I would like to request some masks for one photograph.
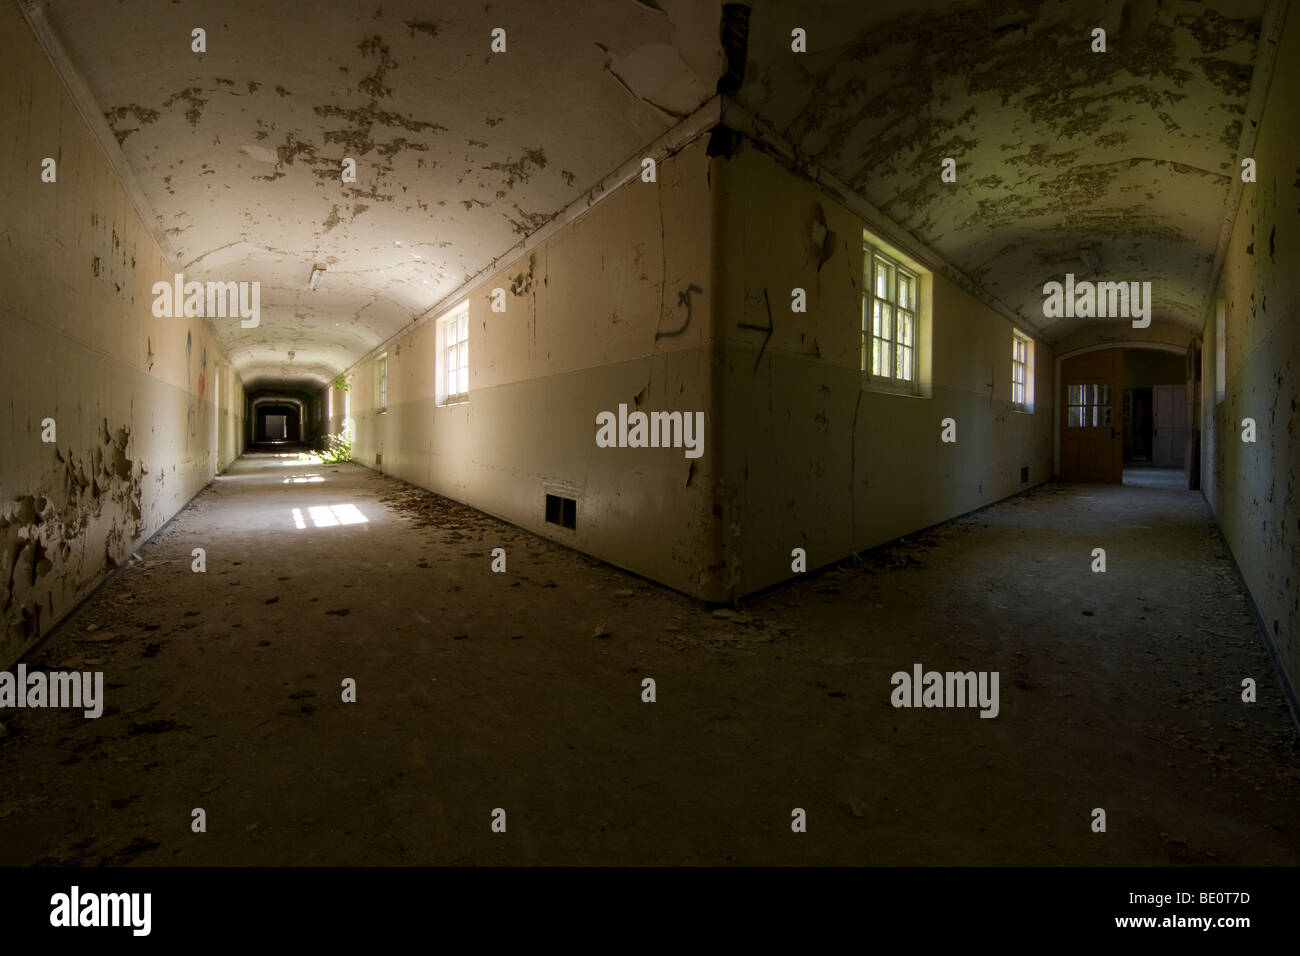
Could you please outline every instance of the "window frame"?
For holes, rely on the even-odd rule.
[[[1013,327],[1012,373],[1011,380],[1011,402],[1013,410],[1024,413],[1032,413],[1034,409],[1034,339]],[[1023,346],[1023,360],[1018,354]],[[1017,381],[1017,372],[1021,373],[1021,378]],[[1019,387],[1019,397],[1016,396]]]
[[[1065,428],[1076,429],[1095,429],[1120,427],[1113,419],[1113,384],[1107,381],[1078,381],[1066,383]],[[1079,409],[1078,425],[1071,421],[1072,413],[1075,409]]]
[[[388,353],[384,353],[376,359],[376,406],[378,413],[382,414],[387,411],[388,401]]]
[[[1227,385],[1227,302],[1226,296],[1218,295],[1215,302],[1215,407],[1226,399]]]
[[[351,415],[351,389],[348,387],[343,390],[343,417],[341,425],[341,432],[348,441],[355,439],[355,422]],[[350,387],[354,379],[350,373],[345,382]]]
[[[873,389],[907,395],[921,394],[923,278],[921,273],[881,246],[864,229],[862,274],[863,280],[859,336],[860,354],[859,366],[864,382]],[[892,280],[888,284],[888,297],[879,296],[878,263],[888,267]],[[898,332],[900,313],[909,319],[907,340],[900,346]],[[900,348],[907,350],[907,376],[898,376],[898,352]],[[878,365],[878,343],[882,343],[888,354]],[[905,281],[910,283],[911,296],[905,300],[903,290]],[[890,318],[877,324],[876,316],[887,311]],[[885,375],[876,370],[884,367]]]
[[[436,373],[437,382],[436,401],[438,406],[461,404],[469,402],[469,368],[468,357],[469,335],[469,302],[467,298],[438,319],[436,330],[437,358]],[[448,344],[448,329],[454,330],[455,340]],[[456,381],[450,381],[454,374]]]

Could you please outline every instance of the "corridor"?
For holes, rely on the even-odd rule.
[[[231,932],[266,922],[260,906],[390,913],[393,931],[426,928],[427,899],[477,925],[449,885],[496,907],[501,897],[455,875],[343,869],[360,866],[545,866],[719,866],[693,898],[728,914],[752,902],[746,865],[843,866],[887,889],[874,912],[956,933],[989,920],[1035,942],[1081,925],[1173,916],[1159,890],[1238,894],[1178,919],[1270,923],[1265,901],[1300,862],[1300,316],[1300,0],[1060,0],[1054,3],[609,0],[268,4],[260,0],[0,0],[0,161],[10,174],[0,214],[0,866],[11,865],[10,923],[57,934],[156,900],[159,938],[186,942],[238,895]],[[1130,865],[1156,868],[1152,885],[1115,890]],[[284,923],[302,945],[333,924]],[[982,879],[955,867],[1025,865]]]

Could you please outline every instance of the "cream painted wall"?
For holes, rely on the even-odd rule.
[[[151,312],[153,282],[170,279],[173,271],[139,218],[113,170],[14,4],[0,4],[0,59],[6,78],[0,89],[0,114],[6,134],[0,142],[0,162],[13,180],[0,211],[5,247],[0,260],[0,377],[6,385],[0,436],[5,453],[0,460],[0,601],[5,617],[0,664],[11,660],[52,627],[114,567],[163,524],[240,451],[243,390],[202,319],[156,319]],[[44,184],[40,177],[43,157],[57,160],[57,182]],[[222,375],[220,423],[212,399],[213,375]],[[42,443],[42,420],[55,419],[56,442]]]
[[[354,458],[371,468],[380,452],[383,471],[694,595],[713,595],[710,565],[716,565],[716,520],[711,513],[715,434],[710,413],[711,191],[704,139],[698,139],[658,165],[656,184],[634,179],[532,250],[487,277],[469,292],[470,401],[460,404],[436,405],[437,323],[429,320],[388,346],[388,411],[375,411],[375,360],[368,358],[353,369],[351,408],[356,427]],[[707,413],[703,456],[691,461],[677,448],[597,448],[596,413],[617,410],[621,402],[633,409]],[[547,492],[577,499],[577,528],[571,531],[543,521]],[[506,312],[491,311],[491,291],[506,289]],[[340,394],[335,392],[333,432],[342,425]],[[511,568],[525,567],[521,556],[508,556]]]
[[[1300,485],[1300,245],[1300,187],[1296,184],[1300,131],[1294,119],[1294,105],[1300,98],[1300,73],[1290,66],[1300,60],[1300,13],[1292,9],[1287,19],[1254,152],[1259,181],[1245,186],[1223,268],[1222,283],[1227,298],[1227,365],[1225,401],[1215,400],[1215,315],[1212,303],[1205,325],[1203,428],[1204,437],[1203,487],[1294,689],[1300,686]],[[1249,417],[1257,423],[1257,442],[1242,443],[1242,420]]]
[[[747,144],[725,164],[719,223],[723,280],[718,314],[721,454],[718,494],[724,532],[724,594],[743,595],[791,576],[791,550],[804,547],[810,569],[953,517],[1047,480],[1051,473],[1053,405],[1053,352],[1041,341],[1035,342],[1035,409],[1029,414],[1010,408],[1013,325],[938,274],[933,274],[930,397],[898,396],[863,389],[860,371],[862,224],[856,216],[766,154]],[[828,259],[818,267],[819,222],[832,232]],[[807,313],[791,312],[791,288],[807,290]],[[941,419],[956,420],[957,443],[940,442]],[[765,349],[763,327],[767,327],[769,301],[773,331]],[[1021,484],[1020,467],[1029,466],[1029,482]]]
[[[1218,457],[1218,434],[1214,425],[1219,401],[1217,390],[1219,379],[1217,364],[1218,334],[1217,321],[1217,303],[1220,298],[1226,299],[1221,276],[1219,292],[1211,301],[1203,332],[1201,362],[1202,377],[1200,419],[1201,437],[1201,491],[1213,511],[1219,492],[1216,477],[1216,471],[1211,465]]]
[[[371,357],[353,369],[351,399],[357,461],[382,470],[703,598],[723,601],[790,577],[790,548],[806,547],[813,567],[982,506],[1047,479],[1051,469],[1053,353],[1040,341],[1035,347],[1035,411],[1025,414],[1010,409],[1012,324],[938,275],[929,286],[933,301],[932,397],[908,398],[862,390],[857,362],[861,225],[852,214],[754,149],[709,161],[701,139],[660,165],[658,186],[632,182],[533,251],[484,281],[469,294],[471,401],[439,408],[435,403],[437,322],[428,321],[388,347],[388,411],[374,408],[376,362]],[[705,411],[708,424],[703,457],[692,462],[675,449],[596,449],[594,417],[620,403],[647,410]],[[839,245],[819,272],[806,249],[812,204],[819,203]],[[578,498],[578,529],[573,533],[542,521],[543,497],[548,491]],[[773,303],[775,332],[755,372],[761,334],[737,325],[765,323],[764,287]],[[788,290],[795,284],[808,288],[809,312],[791,317]],[[958,419],[958,444],[939,442],[940,418]],[[504,316],[490,311],[494,287],[510,290]],[[340,430],[344,407],[336,390],[331,431]],[[677,295],[692,286],[690,320]]]

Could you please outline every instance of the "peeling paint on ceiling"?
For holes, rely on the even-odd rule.
[[[214,319],[215,332],[249,388],[322,385],[440,301],[491,260],[543,225],[607,173],[709,98],[724,67],[714,5],[706,0],[503,2],[430,6],[417,0],[279,5],[249,0],[136,0],[128,7],[91,0],[50,0],[47,14],[95,96],[190,280],[261,282],[262,321],[256,329]],[[490,53],[491,30],[507,29],[507,53]],[[191,52],[191,29],[207,30],[207,53]],[[306,289],[315,263],[329,267],[317,292]],[[343,158],[356,160],[357,182],[342,182]]]
[[[262,282],[262,322],[254,330],[216,321],[216,333],[250,388],[322,384],[404,327],[712,95],[726,68],[714,0],[508,0],[431,8],[418,0],[281,7],[250,0],[137,0],[129,9],[90,0],[51,1],[48,15],[90,86],[190,279]],[[749,18],[745,79],[734,96],[817,164],[831,172],[1052,338],[1070,333],[1071,321],[1042,317],[1042,283],[1085,270],[1081,252],[1094,249],[1108,278],[1153,282],[1155,317],[1198,328],[1204,311],[1216,245],[1231,192],[1259,37],[1264,0],[1014,0],[1010,3],[904,0],[890,4],[756,0]],[[806,29],[809,53],[790,53],[790,29]],[[488,51],[494,27],[508,29],[508,53]],[[941,159],[956,158],[959,183],[940,182]],[[208,53],[190,52],[190,30],[208,30]],[[1109,53],[1090,52],[1091,30],[1106,28]],[[328,267],[318,292],[306,290],[316,263]],[[357,160],[357,182],[341,181],[343,158]]]
[[[797,146],[804,158],[828,170],[1053,339],[1069,333],[1076,320],[1043,318],[1042,284],[1070,272],[1087,273],[1081,250],[1095,249],[1105,278],[1152,282],[1156,317],[1199,329],[1204,314],[1216,245],[1237,166],[1237,151],[1260,31],[1264,3],[1134,0],[990,3],[919,0],[882,5],[836,2],[810,7],[758,0],[750,16],[749,69],[737,100]],[[790,55],[789,32],[797,25],[808,31],[808,54]],[[942,183],[939,170],[945,156],[957,161],[958,183]],[[1090,51],[1094,27],[1106,29],[1108,53]]]

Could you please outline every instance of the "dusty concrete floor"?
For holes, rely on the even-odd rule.
[[[1185,486],[1185,475],[1182,468],[1158,467],[1141,464],[1126,464],[1123,470],[1122,481],[1124,485],[1136,487],[1159,488],[1167,490],[1182,490]]]
[[[243,458],[74,616],[28,665],[105,671],[109,710],[97,721],[64,711],[3,711],[0,741],[0,864],[257,864],[370,863],[1300,864],[1300,765],[1296,735],[1218,535],[1199,495],[1156,488],[1052,485],[747,601],[738,617],[719,616],[687,598],[357,466],[308,465],[267,456]],[[892,709],[890,675],[918,661],[928,668],[1001,671],[1001,715],[990,721],[973,710]],[[367,521],[316,528],[309,507],[351,504]],[[1092,547],[1107,548],[1107,574],[1088,572]],[[1242,677],[1258,680],[1259,703],[1240,702]],[[490,573],[491,548],[507,549],[508,573]],[[207,549],[207,574],[191,573],[191,548]],[[793,807],[808,811],[808,833],[790,832]],[[358,703],[340,702],[342,678],[357,680]],[[1107,833],[1090,831],[1092,808],[1107,809]],[[190,832],[193,807],[206,809],[208,832]],[[657,680],[657,703],[641,702],[641,679]],[[490,832],[490,813],[507,810],[507,833]]]

